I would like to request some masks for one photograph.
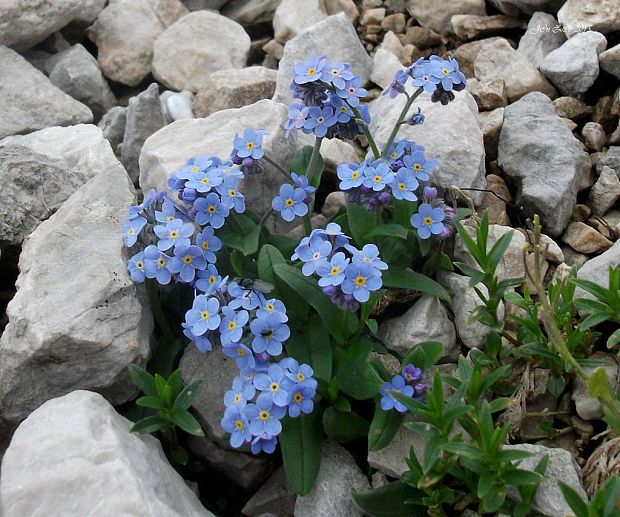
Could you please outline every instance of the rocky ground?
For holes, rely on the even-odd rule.
[[[522,250],[533,214],[540,214],[547,244],[545,268],[548,280],[577,266],[580,277],[604,283],[608,266],[620,263],[620,0],[612,0],[236,0],[25,0],[0,6],[0,443],[13,439],[3,461],[0,493],[6,517],[31,515],[42,507],[51,511],[68,498],[97,515],[207,515],[196,494],[217,513],[284,516],[361,515],[348,494],[402,474],[413,437],[403,428],[389,447],[360,459],[359,451],[328,445],[315,489],[307,497],[295,497],[276,462],[230,450],[219,424],[223,412],[222,397],[237,369],[220,354],[203,354],[188,348],[181,362],[185,382],[205,378],[207,385],[193,407],[208,436],[190,441],[191,450],[208,465],[191,490],[167,463],[155,439],[127,434],[130,424],[111,408],[136,397],[125,366],[148,361],[153,323],[144,295],[128,277],[120,227],[137,189],[163,188],[169,172],[197,153],[228,156],[233,135],[247,127],[268,129],[273,156],[286,160],[307,142],[303,136],[282,137],[293,64],[315,53],[349,63],[368,82],[373,131],[382,142],[402,109],[402,100],[379,96],[399,68],[430,54],[456,57],[468,78],[468,89],[445,108],[422,99],[423,126],[404,126],[401,135],[422,144],[441,164],[433,179],[444,190],[456,184],[481,209],[489,210],[492,240],[513,228],[518,229],[502,264],[502,276],[523,276]],[[559,399],[545,391],[549,371],[533,369],[526,397],[529,410],[563,411],[567,431],[553,440],[540,435],[538,421],[525,422],[516,434],[538,454],[553,446],[551,473],[582,490],[592,483],[586,460],[596,448],[602,408],[580,383]],[[400,316],[382,322],[380,333],[388,348],[401,355],[422,340],[438,340],[447,345],[442,368],[450,369],[460,355],[483,343],[484,329],[467,323],[468,314],[478,303],[465,278],[452,272],[439,279],[453,296],[450,307],[422,296]],[[359,160],[363,142],[327,141],[323,153],[329,173],[318,197],[316,223],[336,212],[344,197],[334,191],[336,163]],[[558,515],[559,493],[552,488],[542,491],[537,510],[551,517]],[[269,206],[278,185],[267,182],[250,198],[258,212]],[[613,386],[619,386],[620,369],[615,356],[603,354]],[[453,256],[467,261],[465,249],[457,240]],[[620,459],[609,453],[607,468],[620,469]]]

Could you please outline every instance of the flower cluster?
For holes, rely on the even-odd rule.
[[[380,259],[378,247],[373,244],[367,244],[360,250],[349,244],[349,238],[341,231],[341,227],[335,223],[329,223],[325,229],[314,229],[309,236],[303,238],[295,249],[292,260],[299,260],[303,261],[302,272],[305,276],[311,276],[316,274],[319,278],[318,283],[325,295],[330,297],[335,305],[345,310],[352,312],[356,311],[361,303],[368,301],[370,293],[381,288],[382,284],[381,271],[387,269],[387,264]]]
[[[294,65],[294,77],[291,85],[294,101],[289,107],[288,119],[285,125],[288,135],[292,129],[300,129],[307,134],[313,134],[318,137],[353,139],[363,132],[358,121],[371,122],[367,106],[360,103],[360,99],[366,97],[368,92],[362,87],[363,79],[351,71],[351,65],[347,63],[329,62],[326,56],[321,56],[312,56],[308,61]]]
[[[263,138],[265,134],[264,130],[255,131],[248,127],[244,132],[243,136],[236,135],[233,142],[233,150],[231,154],[231,158],[232,163],[239,165],[241,170],[249,175],[257,174],[262,172],[262,168],[258,161],[264,156],[264,152],[262,148]]]
[[[383,410],[387,411],[393,409],[401,413],[409,412],[407,408],[393,396],[394,391],[407,397],[411,397],[421,399],[431,386],[423,382],[422,370],[416,367],[412,364],[408,364],[402,368],[402,375],[395,375],[390,382],[385,382],[381,388],[380,393],[382,397],[380,403]]]
[[[278,299],[267,299],[261,290],[251,281],[229,282],[225,279],[218,281],[209,294],[197,296],[183,323],[184,333],[202,353],[213,349],[213,343],[219,342],[225,355],[234,359],[240,373],[233,381],[232,389],[225,393],[224,401],[226,408],[221,424],[224,430],[231,433],[230,442],[234,448],[248,443],[255,454],[262,451],[270,453],[275,450],[277,435],[283,430],[280,421],[286,414],[294,418],[313,411],[317,385],[312,368],[291,358],[285,358],[276,363],[270,361],[282,353],[284,343],[290,336],[285,305]]]
[[[299,175],[291,171],[291,178],[294,183],[293,185],[287,184],[283,184],[280,188],[279,195],[272,200],[272,208],[279,213],[285,221],[290,222],[296,217],[302,217],[307,214],[309,209],[307,204],[310,198],[310,195],[316,191],[315,187],[309,185],[309,179],[304,175]]]
[[[406,82],[410,79],[413,87],[420,88],[426,92],[432,93],[431,100],[446,105],[455,98],[453,91],[463,90],[466,86],[466,78],[459,68],[458,62],[453,58],[446,59],[433,55],[429,59],[421,58],[404,70],[397,71],[393,80],[383,94],[393,98],[401,93],[405,93]]]

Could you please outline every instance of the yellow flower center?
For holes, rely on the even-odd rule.
[[[200,170],[198,166],[194,165],[191,170],[192,173],[196,173]]]
[[[133,235],[135,234],[135,230],[133,228],[129,228],[128,233],[128,235]]]
[[[373,181],[376,183],[382,182],[381,181],[381,176],[377,175],[373,177]]]
[[[424,217],[423,220],[423,224],[429,226],[427,225],[432,225],[433,221],[431,217]]]
[[[267,303],[264,308],[269,312],[273,312],[275,310],[275,306],[273,304],[269,303]]]
[[[165,261],[164,259],[160,257],[157,261],[158,266],[163,267],[165,265]]]
[[[242,430],[244,427],[244,425],[242,421],[240,420],[236,420],[235,423],[235,428],[238,430]]]
[[[171,239],[175,239],[179,237],[179,233],[177,231],[173,230],[169,232],[169,236]]]
[[[331,269],[330,274],[333,276],[335,276],[339,274],[340,273],[340,269],[339,266],[333,266]]]
[[[234,402],[237,403],[239,403],[241,400],[241,395],[239,394],[235,394],[234,398]]]
[[[236,322],[233,320],[228,323],[228,328],[230,331],[235,330],[236,326]]]
[[[209,183],[209,179],[206,175],[204,178],[200,180],[200,183],[206,185],[210,184]]]
[[[404,183],[399,183],[397,187],[398,187],[398,190],[403,191],[404,191],[406,187]]]
[[[307,72],[307,75],[310,76],[314,76],[316,73],[318,71],[314,68],[309,68]]]
[[[169,222],[173,221],[174,219],[174,217],[172,216],[167,216],[166,220]]]
[[[214,284],[216,281],[216,277],[215,275],[211,275],[208,280],[208,281],[210,284]]]
[[[259,416],[260,420],[265,421],[269,419],[270,415],[268,411],[263,410],[262,412],[261,410],[258,416]]]
[[[364,276],[360,275],[358,275],[354,280],[355,285],[359,287],[360,287],[364,286],[366,282],[366,278]]]
[[[261,332],[261,336],[268,340],[271,339],[273,335],[273,331],[271,330],[264,330]]]
[[[247,354],[246,353],[242,348],[238,348],[237,353],[238,356],[243,357]]]
[[[351,178],[354,180],[359,178],[359,171],[355,170],[354,170],[351,175]]]
[[[449,71],[447,68],[444,68],[442,71],[443,75],[445,75],[445,76],[449,75],[450,72]]]
[[[298,404],[302,402],[303,398],[302,394],[300,392],[296,392],[293,397],[293,401]]]
[[[299,371],[296,375],[297,379],[299,382],[303,382],[305,380],[305,376],[300,372]]]
[[[188,255],[187,255],[182,258],[184,264],[191,264],[192,262],[192,256]]]
[[[209,205],[207,209],[207,211],[211,214],[213,214],[217,212],[217,207],[213,205]]]
[[[271,383],[270,386],[270,391],[274,392],[278,391],[279,387],[279,384],[275,383]]]
[[[253,149],[254,145],[255,144],[251,141],[250,141],[246,143],[246,149],[251,150]]]
[[[422,167],[421,166],[419,163],[415,163],[413,167],[414,170],[417,171],[421,170]]]
[[[202,320],[206,320],[210,317],[210,313],[207,311],[202,311],[201,314],[201,318]]]
[[[294,201],[290,198],[287,198],[284,203],[286,207],[292,207],[294,205]]]
[[[142,262],[141,261],[137,261],[136,264],[136,268],[139,269],[143,269],[144,266]]]
[[[228,192],[229,197],[235,197],[236,195],[236,190],[232,189],[231,188]]]

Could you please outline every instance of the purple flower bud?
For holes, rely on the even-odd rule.
[[[373,198],[375,197],[368,199],[367,203],[369,208],[372,209],[376,207],[378,203],[378,202],[377,198]]]
[[[380,193],[378,197],[378,201],[382,204],[386,204],[390,202],[391,198],[392,197],[390,193],[386,191],[384,191]]]
[[[231,157],[231,161],[236,165],[240,165],[242,162],[242,158],[241,158],[235,154],[234,153]]]
[[[268,362],[271,356],[270,355],[270,354],[265,351],[258,354],[256,354],[256,359],[263,362]]]
[[[426,198],[430,200],[435,199],[437,196],[437,189],[433,187],[427,186],[425,186],[423,190],[423,194],[424,198]]]
[[[194,201],[196,199],[197,195],[196,191],[194,189],[186,188],[181,192],[181,197],[184,202],[190,203]]]
[[[336,286],[330,285],[323,288],[323,294],[327,296],[333,296],[337,294],[338,289]]]
[[[363,185],[361,185],[360,188],[362,193],[365,194],[371,191],[371,189]]]
[[[251,168],[254,162],[253,158],[247,157],[242,160],[242,166],[246,168]]]

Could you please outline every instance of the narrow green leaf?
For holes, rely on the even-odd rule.
[[[372,229],[371,231],[366,234],[365,239],[367,241],[371,241],[375,238],[380,237],[389,237],[402,239],[406,240],[408,237],[408,232],[406,228],[400,225],[396,224],[381,224]]]
[[[191,384],[184,388],[176,398],[173,405],[174,408],[178,408],[186,410],[189,408],[197,396],[204,382],[200,380]]]
[[[369,425],[367,421],[356,413],[352,411],[348,412],[344,412],[331,407],[326,409],[323,415],[323,427],[327,436],[332,440],[341,443],[346,443],[361,437],[365,437],[368,433]]]
[[[170,450],[170,455],[174,461],[181,465],[186,465],[189,460],[189,456],[187,452],[184,448],[179,446],[180,447],[172,448]]]
[[[332,347],[329,334],[319,317],[315,315],[309,320],[306,332],[293,334],[285,344],[288,355],[301,363],[305,363],[309,365],[313,368],[315,377],[323,380],[327,382],[331,379],[332,367]]]
[[[491,271],[495,271],[498,265],[509,246],[512,240],[514,230],[506,233],[499,238],[495,243],[488,254],[488,261]]]
[[[616,330],[609,336],[606,345],[608,349],[612,349],[613,348],[620,343],[620,328]]]
[[[395,411],[385,411],[381,409],[380,404],[376,403],[375,408],[374,416],[370,425],[370,429],[368,433],[368,451],[377,451],[383,449],[390,443],[397,432],[403,420],[403,415]]]
[[[370,342],[362,338],[358,338],[351,343],[350,347],[346,350],[336,349],[335,376],[340,390],[357,400],[364,400],[372,398],[378,393],[383,381],[377,373],[368,362],[368,357],[373,348]]]
[[[407,269],[392,267],[382,273],[382,277],[384,287],[411,289],[435,296],[444,301],[449,302],[450,297],[446,290],[437,282],[425,276]]]
[[[141,407],[145,407],[160,410],[164,410],[168,408],[163,401],[158,397],[149,396],[145,396],[140,398],[136,400],[136,404]]]
[[[158,392],[155,383],[154,377],[142,368],[134,364],[129,364],[128,369],[131,377],[134,382],[140,389],[144,393],[149,396],[158,397]]]
[[[577,517],[589,517],[588,507],[581,497],[576,491],[562,481],[558,481],[558,484],[566,502],[575,513]]]
[[[171,416],[174,423],[183,430],[188,433],[197,436],[204,436],[204,433],[199,423],[186,409],[176,408],[171,411]]]
[[[441,357],[443,353],[443,347],[442,343],[435,341],[430,341],[426,342],[422,342],[415,345],[403,360],[402,365],[412,364],[416,367],[425,370],[434,365]]]
[[[375,219],[373,214],[360,205],[353,203],[347,203],[347,214],[350,231],[355,242],[360,246],[362,246],[367,243],[366,236],[369,233],[374,229],[374,223]]]
[[[352,496],[356,504],[367,514],[373,517],[426,517],[428,514],[428,509],[420,503],[425,494],[419,490],[399,481],[395,481],[376,489],[363,492],[353,492]],[[410,501],[415,501],[420,504],[411,504]]]
[[[372,334],[376,336],[378,331],[378,324],[376,320],[374,319],[369,319],[365,321],[366,325],[371,332]]]
[[[258,259],[258,273],[260,280],[274,285],[274,288],[277,292],[276,277],[273,269],[274,265],[280,263],[285,264],[286,260],[280,251],[274,246],[270,244],[266,244],[261,247]],[[274,296],[279,297],[279,293],[274,293]]]
[[[593,372],[588,380],[588,386],[590,394],[600,400],[608,402],[613,400],[611,387],[605,369],[600,367]]]
[[[157,415],[153,415],[145,418],[139,421],[131,427],[131,432],[140,433],[152,433],[164,429],[165,425]]]

